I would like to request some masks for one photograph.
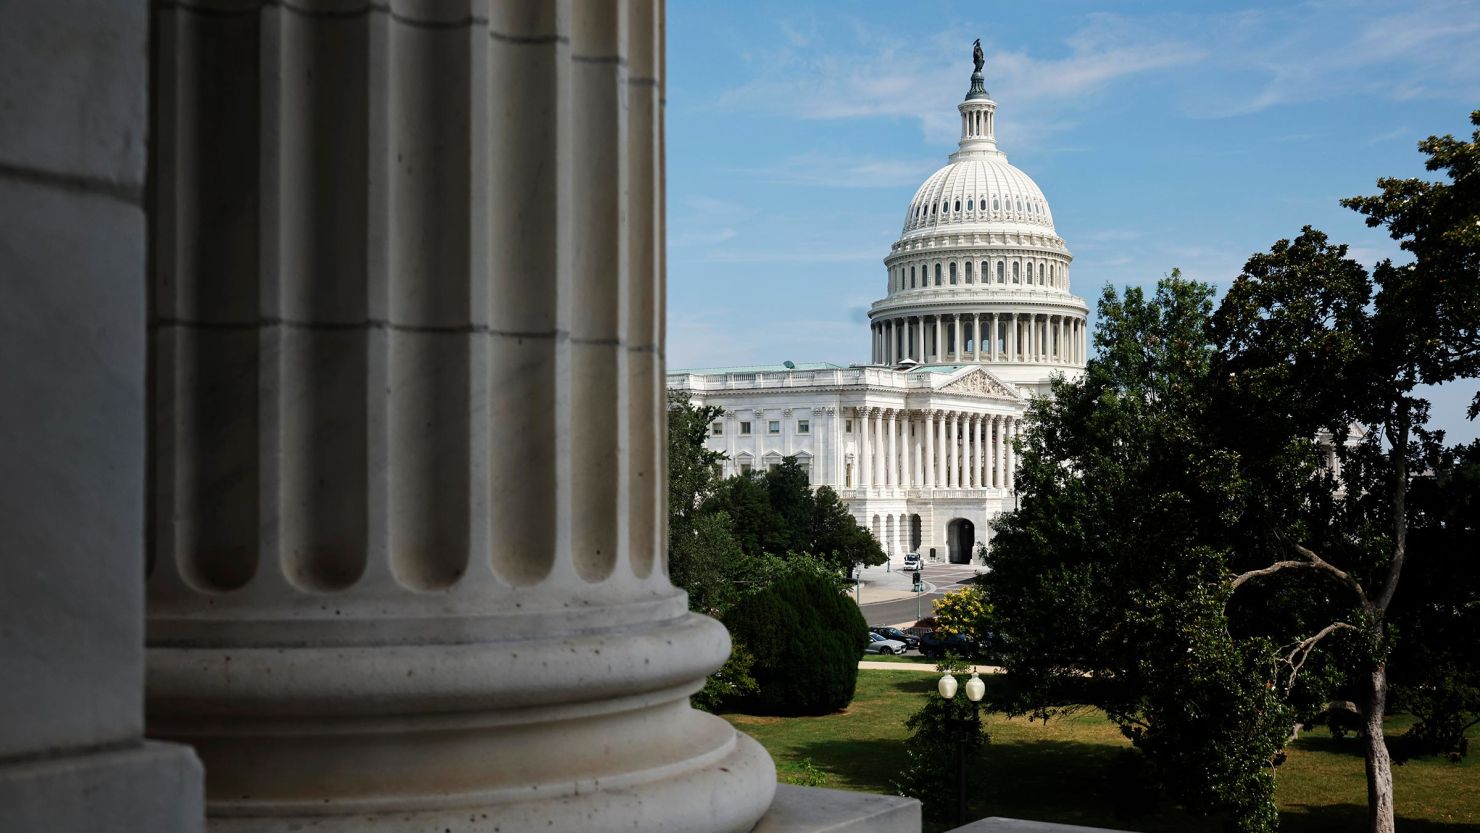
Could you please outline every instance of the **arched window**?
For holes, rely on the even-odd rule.
[[[941,213],[948,213],[950,210],[950,204],[948,199],[941,204]]]
[[[954,261],[949,264],[949,282],[952,286],[957,284],[957,265]]]
[[[1040,285],[1044,285],[1046,277],[1045,266],[1041,261],[1038,266],[1038,276]]]
[[[1000,210],[1000,205],[999,198],[994,196],[992,203],[993,210]]]
[[[959,212],[961,209],[961,204],[959,199],[957,199],[954,204],[954,211]]]
[[[941,263],[937,262],[934,265],[934,285],[938,286],[942,285],[942,267]]]
[[[1005,266],[1004,262],[999,260],[996,265],[997,266],[996,270],[997,282],[1001,284],[1005,283]]]
[[[915,289],[916,285],[916,268],[913,264],[910,267],[910,287]]]
[[[1017,210],[1021,213],[1024,209],[1021,199],[1017,199]]]
[[[972,262],[968,261],[964,263],[964,282],[968,284],[973,283],[973,266]]]
[[[973,200],[968,197],[967,204],[967,211],[973,211]]]
[[[1021,264],[1020,261],[1014,261],[1012,268],[1013,283],[1016,284],[1020,283],[1020,268]]]

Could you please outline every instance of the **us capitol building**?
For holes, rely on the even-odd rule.
[[[1014,507],[1014,442],[1031,396],[1047,394],[1053,375],[1082,376],[1085,361],[1087,303],[1070,292],[1070,251],[1055,231],[1047,199],[1030,177],[1010,163],[995,141],[995,104],[984,87],[979,50],[970,89],[959,106],[961,133],[958,150],[918,188],[905,213],[901,235],[884,259],[887,293],[870,308],[871,362],[847,367],[825,363],[682,370],[667,373],[668,389],[687,391],[695,403],[723,408],[723,417],[711,424],[707,447],[725,454],[724,475],[763,470],[792,455],[808,470],[813,486],[832,486],[897,563],[907,551],[957,563],[969,562],[992,517]]]

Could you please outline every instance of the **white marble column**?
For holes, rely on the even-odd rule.
[[[977,463],[979,461],[977,441],[977,427],[979,416],[974,414],[969,414],[964,417],[964,426],[966,430],[966,438],[963,463],[966,474],[962,479],[964,488],[976,488],[978,484]]]
[[[995,485],[999,488],[1006,488],[1006,481],[1005,468],[1007,453],[1004,443],[1005,424],[1008,417],[1000,416],[994,420],[994,439],[993,444],[995,451]]]
[[[979,364],[981,361],[981,344],[982,338],[981,317],[981,313],[973,313],[973,321],[972,325],[973,339],[973,360]]]
[[[924,453],[923,457],[924,471],[924,486],[929,489],[937,488],[936,466],[935,431],[937,412],[933,410],[925,410],[924,415]]]
[[[996,417],[988,414],[983,420],[983,465],[982,470],[983,484],[984,488],[991,488],[995,486],[994,465],[995,452],[994,445],[995,441],[994,428]]]
[[[1007,465],[1005,488],[1011,491],[1015,490],[1015,475],[1017,459],[1017,452],[1015,446],[1015,441],[1018,435],[1019,427],[1019,419],[1015,418],[1009,418],[1005,441],[1005,450]]]
[[[911,411],[900,410],[900,488],[909,488],[915,485],[915,472],[910,471],[910,433],[910,422],[913,418]]]
[[[887,462],[885,468],[888,487],[896,487],[900,485],[897,450],[897,411],[893,409],[887,409],[884,416],[887,439],[886,446]]]
[[[872,442],[870,409],[863,407],[855,408],[858,443],[858,488],[866,488],[872,485]]]
[[[994,362],[1000,361],[998,337],[999,338],[999,313],[992,313],[990,324],[990,360]]]
[[[973,452],[971,467],[972,473],[972,487],[977,488],[985,488],[985,481],[983,476],[984,432],[985,417],[981,415],[975,415],[972,422]]]
[[[518,0],[483,5],[341,3],[315,11],[207,1],[155,4],[157,211],[153,227],[152,392],[147,724],[152,735],[192,743],[205,763],[208,813],[218,831],[644,830],[751,831],[776,791],[774,767],[761,747],[687,702],[730,650],[723,626],[689,612],[664,563],[662,16],[654,2],[572,4]]]
[[[944,326],[944,316],[940,315],[933,316],[934,322],[934,347],[932,363],[942,363],[944,360],[944,340],[943,336]]]
[[[946,487],[954,489],[959,487],[959,471],[958,466],[959,442],[959,413],[952,411],[947,414],[945,445],[946,467]]]
[[[961,314],[957,313],[952,315],[952,323],[953,329],[952,334],[954,339],[952,353],[953,360],[958,363],[962,360],[963,348],[961,318]]]

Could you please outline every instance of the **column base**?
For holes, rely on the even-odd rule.
[[[784,785],[779,785],[769,810],[755,827],[753,833],[921,833],[921,805],[917,800],[903,797]]]
[[[627,777],[617,784],[547,784],[551,797],[541,797],[541,786],[532,786],[523,800],[483,803],[450,797],[437,810],[368,812],[362,807],[350,814],[330,801],[323,805],[320,813],[263,814],[248,816],[212,814],[210,833],[281,833],[309,831],[316,833],[476,833],[548,833],[552,830],[597,833],[638,830],[659,833],[739,833],[756,830],[757,808],[766,808],[776,787],[773,763],[763,748],[748,736],[736,733],[734,746],[726,756],[700,769],[677,776],[664,772],[648,781]],[[540,757],[540,750],[528,750],[531,760]]]
[[[198,833],[204,827],[203,774],[199,761],[188,747],[144,741],[137,746],[0,765],[0,830],[22,833],[94,833],[98,831],[149,831],[153,833]]]

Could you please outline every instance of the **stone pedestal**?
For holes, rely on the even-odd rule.
[[[655,3],[306,0],[295,4],[188,0],[158,7],[158,186],[151,340],[153,387],[148,713],[150,735],[192,743],[206,764],[209,823],[217,831],[747,831],[766,810],[776,786],[770,757],[721,719],[689,709],[687,698],[728,655],[728,634],[714,621],[693,615],[666,576],[662,388],[662,26]]]

